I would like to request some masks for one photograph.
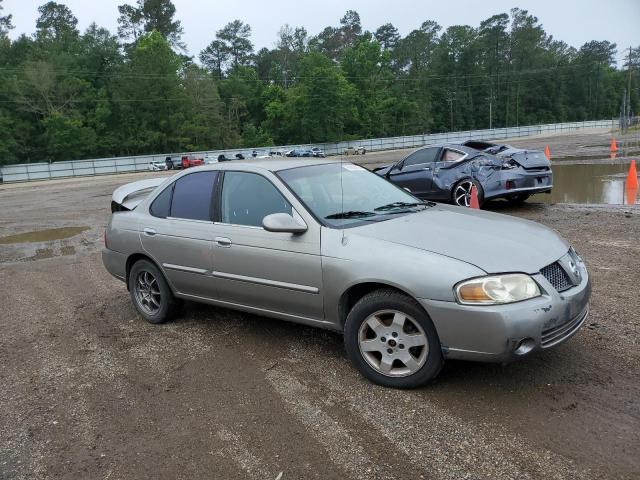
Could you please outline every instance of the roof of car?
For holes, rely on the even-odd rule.
[[[240,168],[245,168],[249,170],[257,170],[261,169],[273,172],[305,166],[324,164],[336,163],[340,160],[330,160],[321,158],[307,157],[302,158],[277,158],[255,159],[235,160],[207,165],[205,168],[213,170],[232,170]]]
[[[463,145],[455,143],[444,143],[442,144],[436,144],[426,145],[417,149],[417,151],[428,148],[435,148],[433,147],[442,148],[449,148],[461,151],[468,154],[477,153],[481,152],[481,150],[475,149],[468,146]]]

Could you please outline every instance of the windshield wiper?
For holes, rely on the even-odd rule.
[[[435,204],[432,202],[394,202],[375,208],[374,211],[383,211],[390,210],[398,208],[407,208],[421,206],[432,206]]]
[[[376,215],[374,212],[360,211],[348,211],[344,212],[340,212],[328,215],[324,219],[342,219],[357,218],[368,217]]]

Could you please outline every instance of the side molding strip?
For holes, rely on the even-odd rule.
[[[319,292],[319,288],[302,285],[254,277],[233,274],[215,271],[211,274],[215,277],[231,280],[233,280],[280,288],[316,294]]]
[[[173,270],[188,272],[188,273],[203,274],[203,275],[207,273],[207,269],[201,269],[197,268],[178,265],[164,263],[164,264],[161,265],[165,268]]]

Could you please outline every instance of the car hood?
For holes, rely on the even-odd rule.
[[[459,207],[438,204],[420,212],[402,216],[390,220],[372,223],[354,229],[353,233],[432,252],[454,258],[476,266],[488,273],[521,272],[533,274],[557,260],[567,252],[569,245],[555,231],[537,223],[505,215]]]

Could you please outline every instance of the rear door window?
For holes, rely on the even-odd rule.
[[[445,149],[442,156],[442,161],[447,162],[455,162],[459,161],[465,157],[464,153],[456,150],[450,149]]]
[[[179,178],[175,183],[171,205],[171,217],[185,219],[210,221],[212,218],[211,214],[212,204],[212,197],[218,173],[217,171],[207,171],[203,172],[192,173]]]
[[[285,213],[292,214],[292,206],[269,180],[258,174],[243,172],[225,172],[221,198],[221,222],[230,224],[261,227],[265,216],[275,213]]]
[[[170,214],[171,200],[174,184],[171,184],[162,191],[154,200],[151,205],[150,210],[151,215],[161,218],[167,218]]]
[[[430,148],[424,148],[417,151],[410,155],[404,162],[403,166],[406,167],[414,165],[417,165],[434,162],[436,160],[438,152],[440,151],[440,147],[434,147]]]

